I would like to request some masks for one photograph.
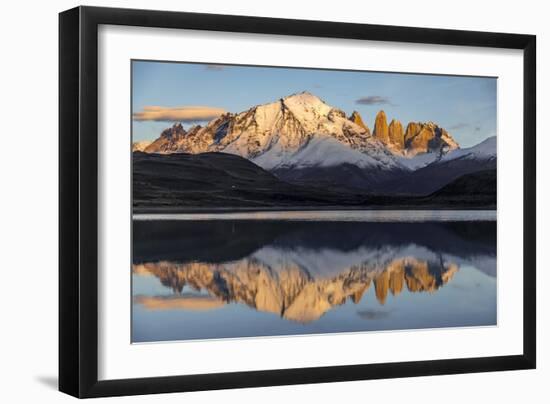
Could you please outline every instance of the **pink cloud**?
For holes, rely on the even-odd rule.
[[[145,106],[142,111],[136,112],[133,115],[133,119],[137,121],[173,121],[186,122],[210,120],[219,116],[225,112],[225,110],[221,108],[202,106],[188,106],[174,107],[152,106]]]

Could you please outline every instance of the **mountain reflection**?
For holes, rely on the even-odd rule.
[[[461,298],[468,299],[476,278],[471,275],[473,270],[485,279],[496,277],[496,222],[402,223],[241,221],[225,220],[220,221],[135,221],[133,231],[133,301],[140,319],[136,326],[146,328],[138,333],[138,340],[149,340],[146,333],[156,332],[164,339],[170,339],[291,332],[296,333],[308,326],[312,333],[322,329],[346,330],[367,328],[344,318],[356,304],[354,319],[362,319],[383,329],[383,323],[398,329],[420,323],[425,326],[467,324],[491,324],[494,310],[488,305],[475,306],[475,300],[462,303]],[[243,312],[255,311],[260,318],[258,325],[245,323],[246,330],[224,328],[227,321],[245,321]],[[434,304],[433,317],[416,316],[411,304]],[[455,287],[442,294],[454,281],[457,286],[470,288],[457,293]],[[165,322],[165,326],[157,331],[151,324]],[[272,322],[273,315],[288,321]],[[486,300],[491,302],[492,288]],[[261,325],[273,328],[266,332]],[[463,271],[467,276],[456,276]]]
[[[396,296],[400,294],[405,286],[412,292],[434,292],[449,281],[458,270],[458,265],[451,262],[445,262],[442,257],[435,261],[420,260],[413,257],[397,258],[383,264],[367,261],[361,262],[331,276],[318,276],[296,262],[290,260],[283,254],[278,257],[271,257],[276,265],[264,262],[254,257],[224,264],[159,262],[134,265],[132,270],[137,274],[148,274],[156,276],[164,286],[171,288],[176,295],[172,297],[153,297],[137,296],[134,300],[149,309],[178,309],[201,310],[219,307],[224,303],[234,302],[243,303],[259,311],[275,313],[286,319],[304,323],[316,320],[332,307],[344,304],[348,299],[357,304],[373,282],[376,298],[380,304],[385,304],[389,292]],[[210,296],[180,295],[186,285],[198,292],[206,291]]]

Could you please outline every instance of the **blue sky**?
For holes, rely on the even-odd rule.
[[[210,112],[215,115],[221,109],[231,112],[241,112],[254,105],[272,102],[284,96],[303,91],[308,91],[318,96],[330,105],[342,109],[348,114],[357,109],[372,131],[376,113],[383,108],[389,121],[393,118],[399,119],[405,127],[409,121],[434,121],[449,131],[462,147],[472,146],[489,137],[496,135],[496,95],[497,79],[489,78],[347,71],[241,66],[226,66],[199,64],[133,61],[132,106],[134,114],[141,112],[148,106],[170,108],[196,106],[203,107],[185,114],[184,127],[205,122],[204,116]],[[144,115],[143,120],[133,120],[133,141],[156,139],[162,130],[173,123],[173,116],[161,117],[161,122]]]

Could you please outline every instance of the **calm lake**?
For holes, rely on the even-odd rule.
[[[211,214],[135,215],[133,223],[132,304],[132,342],[142,342],[343,332],[497,325],[496,274],[496,211],[296,211],[292,212],[244,212]]]

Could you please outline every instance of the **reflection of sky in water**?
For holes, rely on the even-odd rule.
[[[495,223],[478,227],[480,236],[466,224],[458,228],[452,224],[425,225],[420,223],[398,227],[387,225],[334,224],[330,227],[316,227],[312,224],[289,225],[275,231],[267,224],[254,224],[252,228],[230,225],[231,235],[226,233],[226,227],[206,227],[198,222],[193,224],[202,236],[194,254],[227,257],[227,249],[217,244],[215,233],[234,237],[233,242],[250,247],[245,253],[210,262],[194,259],[162,260],[155,247],[141,257],[138,237],[137,250],[140,263],[134,265],[132,280],[133,296],[133,342],[276,335],[490,325],[496,325],[496,242],[492,233],[496,231]],[[160,233],[147,227],[146,237],[159,238],[162,246],[171,245],[161,256],[175,256],[182,244],[175,243],[173,234],[181,235],[184,243],[193,236],[186,227],[172,233],[164,231],[165,225],[160,224]],[[274,234],[270,241],[248,246],[249,237],[255,240],[255,234]],[[192,246],[186,244],[185,258],[193,256]],[[417,240],[413,243],[410,236],[417,233]],[[231,244],[230,252],[240,249]]]
[[[256,311],[241,303],[229,303],[211,311],[173,309],[165,310],[149,310],[138,304],[134,304],[134,341],[194,339],[266,335],[279,335],[320,333],[346,331],[358,331],[486,325],[496,325],[496,280],[472,267],[462,267],[449,284],[432,293],[415,293],[405,290],[398,296],[389,295],[383,307],[377,300],[373,288],[364,294],[358,305],[350,301],[343,305],[334,307],[323,315],[320,319],[311,323],[303,324],[286,320],[273,313]],[[135,293],[148,293],[157,294],[160,283],[152,278],[137,275],[133,279],[148,278]],[[165,296],[172,293],[168,288],[163,288]],[[375,313],[369,316],[363,313]]]
[[[496,211],[490,210],[441,210],[437,211],[429,210],[409,210],[405,211],[395,210],[358,210],[308,211],[301,210],[297,211],[269,211],[247,212],[207,213],[138,214],[134,215],[134,220],[293,220],[316,221],[344,221],[393,222],[423,222],[431,220],[442,221],[465,221],[496,220]]]

